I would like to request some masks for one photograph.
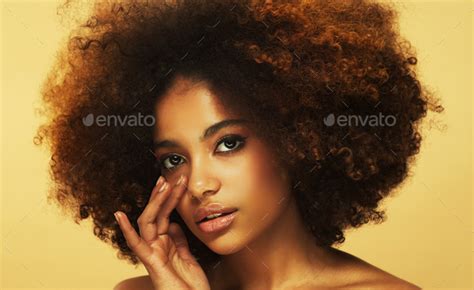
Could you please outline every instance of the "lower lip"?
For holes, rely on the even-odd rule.
[[[218,217],[211,220],[199,223],[198,226],[203,232],[208,233],[212,233],[220,231],[225,229],[231,225],[237,214],[237,210],[233,212],[224,216]]]

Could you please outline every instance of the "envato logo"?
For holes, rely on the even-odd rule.
[[[153,115],[143,115],[139,112],[138,115],[127,115],[123,116],[117,115],[99,115],[95,116],[91,113],[82,119],[83,124],[87,127],[91,126],[95,124],[100,127],[108,126],[129,126],[133,127],[150,126],[154,126],[155,123],[155,119]]]
[[[383,115],[381,112],[377,115],[368,115],[364,116],[360,115],[340,115],[336,116],[332,113],[323,119],[324,124],[327,126],[332,126],[336,124],[341,127],[348,126],[368,126],[373,127],[382,126],[380,127],[386,126],[390,127],[396,125],[396,117],[393,115]]]

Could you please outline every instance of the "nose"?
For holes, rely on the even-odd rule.
[[[193,164],[189,173],[188,178],[189,178],[188,185],[188,194],[192,199],[196,199],[202,201],[218,192],[221,186],[221,183],[217,176],[212,172],[212,165],[207,163],[201,162],[197,162],[196,163],[197,159]]]

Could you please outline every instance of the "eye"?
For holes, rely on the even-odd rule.
[[[183,157],[173,154],[171,154],[167,156],[160,161],[161,166],[166,169],[171,170],[175,167],[181,164],[183,160]]]
[[[218,144],[217,149],[222,148],[219,150],[218,151],[223,153],[226,154],[236,151],[242,147],[245,142],[245,138],[238,135],[228,135],[220,139],[217,144]]]
[[[246,137],[244,137],[237,135],[226,135],[217,142],[218,145],[216,149],[217,152],[225,154],[229,154],[237,151],[242,148],[242,147],[245,142]],[[174,154],[170,154],[162,158],[160,162],[161,167],[168,170],[172,170],[179,165],[184,162],[184,158],[178,155]]]

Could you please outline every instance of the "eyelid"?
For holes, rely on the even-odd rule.
[[[173,153],[168,153],[166,154],[165,154],[159,158],[159,162],[162,163],[164,162],[164,160],[171,156],[176,155],[182,157],[180,158],[185,158],[179,154]]]
[[[238,134],[232,133],[229,134],[227,134],[218,139],[214,144],[214,148],[216,148],[217,145],[226,139],[231,138],[231,137],[237,139],[238,139],[243,142],[244,141],[248,138]],[[160,162],[167,158],[168,156],[173,155],[180,155],[175,153],[171,153],[169,154],[164,154],[160,159],[159,158]]]
[[[246,138],[248,138],[237,134],[232,133],[230,134],[225,135],[219,139],[215,142],[214,147],[226,139],[232,138],[237,139],[240,141],[245,141]]]
[[[218,143],[217,141],[216,150],[220,145],[220,143],[222,143],[227,140],[231,140],[237,143],[236,147],[230,150],[228,150],[216,152],[217,154],[230,155],[237,153],[245,146],[246,141],[247,137],[235,134],[229,134],[219,139]]]
[[[235,139],[239,142],[244,143],[247,138],[247,137],[239,135],[240,134],[231,133],[223,136],[217,140],[214,144],[214,148],[218,148],[216,147],[225,140],[227,139],[231,139],[231,138]],[[185,157],[175,153],[168,153],[170,154],[165,154],[160,158],[159,159],[159,163],[162,167],[162,165],[167,158],[174,155],[180,156],[180,158],[182,158],[186,159]],[[237,151],[241,148],[242,145],[240,145],[235,149],[227,151],[219,152],[217,153],[221,154],[231,154]],[[172,170],[179,165],[174,167],[170,169],[165,168],[168,170]]]

